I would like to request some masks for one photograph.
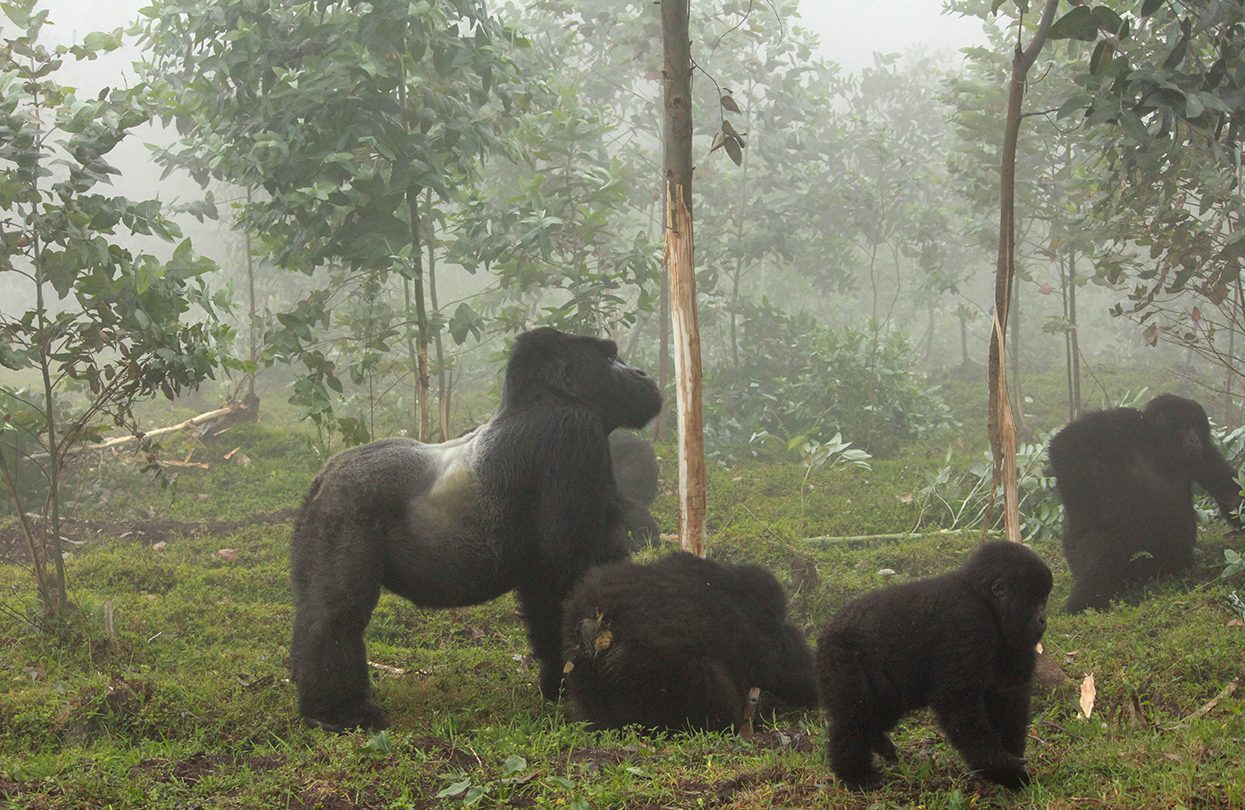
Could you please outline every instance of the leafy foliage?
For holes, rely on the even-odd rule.
[[[501,133],[512,121],[512,33],[473,0],[382,0],[366,3],[310,1],[257,5],[249,0],[159,2],[145,10],[150,79],[162,81],[170,114],[184,138],[181,144],[157,155],[167,168],[185,168],[202,183],[224,181],[256,192],[239,211],[238,226],[258,234],[277,265],[308,273],[326,267],[328,276],[285,314],[268,337],[273,360],[302,361],[304,372],[294,387],[293,399],[316,423],[334,425],[352,441],[360,437],[360,420],[333,418],[333,393],[343,393],[341,364],[350,365],[355,339],[361,331],[369,355],[362,368],[350,371],[357,383],[377,369],[378,357],[395,337],[405,343],[407,371],[418,373],[419,436],[428,433],[428,347],[442,331],[444,318],[427,310],[421,246],[432,213],[420,198],[427,189],[446,201],[472,182],[483,154],[503,148]],[[404,304],[372,308],[365,324],[352,324],[343,304],[358,296],[400,295]]]
[[[876,352],[871,349],[871,336],[855,330],[833,331],[806,315],[788,315],[764,304],[747,306],[741,323],[740,364],[714,371],[706,387],[717,395],[706,404],[705,420],[711,453],[727,454],[744,450],[755,453],[772,439],[781,440],[782,448],[802,446],[810,441],[825,444],[845,438],[874,456],[888,454],[907,442],[925,436],[954,422],[946,405],[935,392],[911,372],[910,348],[901,332],[884,332]]]
[[[225,299],[209,295],[203,277],[216,265],[195,255],[157,200],[135,201],[96,190],[118,172],[108,161],[109,152],[136,126],[148,120],[154,99],[146,87],[101,92],[96,99],[84,99],[52,78],[66,58],[89,59],[120,46],[120,33],[87,35],[81,45],[49,50],[38,41],[49,14],[28,0],[3,4],[4,13],[20,31],[0,44],[0,281],[17,299],[0,314],[0,364],[18,372],[33,370],[41,384],[37,393],[0,385],[0,466],[16,512],[41,505],[20,503],[30,484],[17,483],[16,476],[37,466],[46,524],[41,534],[23,518],[23,527],[46,610],[58,614],[66,605],[60,545],[60,470],[82,445],[98,437],[109,422],[130,428],[134,403],[159,393],[168,398],[212,376],[218,361],[217,346],[229,333],[214,320]],[[167,260],[132,246],[177,241]],[[48,554],[56,576],[45,573],[40,559]],[[10,453],[24,453],[25,463]]]

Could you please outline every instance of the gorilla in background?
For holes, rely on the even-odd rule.
[[[649,510],[658,493],[659,466],[651,442],[635,433],[616,429],[609,437],[613,471],[622,519],[622,526],[626,534],[628,544],[633,550],[655,544],[660,538],[659,527]]]
[[[812,654],[801,630],[786,621],[787,598],[774,576],[760,566],[722,564],[681,551],[643,566],[625,560],[596,568],[585,575],[566,602],[562,627],[568,690],[594,729],[639,725],[652,730],[728,730],[741,724],[748,692],[757,686],[785,703],[802,707],[816,706],[817,696]]]
[[[624,557],[607,435],[618,426],[640,428],[658,413],[662,400],[656,384],[643,373],[620,362],[614,342],[539,328],[517,337],[506,368],[500,408],[488,422],[458,439],[428,445],[407,439],[388,439],[345,450],[329,460],[312,485],[296,519],[291,550],[295,613],[291,658],[301,714],[309,724],[334,731],[385,727],[383,712],[371,700],[363,634],[383,587],[425,608],[476,605],[516,588],[534,655],[541,662],[541,693],[555,700],[561,684],[560,603],[589,566]]]
[[[1075,583],[1065,607],[1072,614],[1089,608],[1106,609],[1112,599],[1128,586],[1187,569],[1192,563],[1197,531],[1192,489],[1195,482],[1215,499],[1224,517],[1239,527],[1241,522],[1232,513],[1242,502],[1234,469],[1212,445],[1206,413],[1197,402],[1169,394],[1154,397],[1142,411],[1127,407],[1089,413],[1066,426],[1051,440],[1049,455],[1063,509],[1062,545]]]
[[[849,788],[866,789],[880,785],[882,776],[872,764],[872,753],[896,762],[898,752],[887,734],[906,713],[930,705],[947,738],[973,769],[989,780],[1014,790],[1030,782],[1024,757],[1032,677],[1036,659],[1035,647],[1046,629],[1046,601],[1052,586],[1052,574],[1044,562],[1024,545],[1005,541],[982,544],[960,568],[940,576],[892,586],[864,594],[845,605],[826,626],[819,639],[816,658],[821,701],[829,721],[828,754],[832,770]]]

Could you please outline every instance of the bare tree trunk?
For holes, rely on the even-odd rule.
[[[449,428],[450,398],[444,355],[442,329],[438,326],[434,338],[435,355],[439,390],[438,396],[440,437],[443,442],[450,438]],[[427,248],[428,280],[429,295],[433,313],[439,317],[439,309],[436,276],[436,260],[435,217],[428,216]],[[424,196],[426,211],[432,212],[432,191],[427,189]]]
[[[1082,412],[1080,359],[1078,325],[1076,303],[1077,285],[1076,262],[1077,257],[1075,248],[1070,248],[1068,266],[1068,317],[1069,327],[1068,332],[1070,351],[1070,377],[1071,381],[1070,398],[1071,419],[1079,418]]]
[[[670,378],[670,327],[671,327],[669,274],[663,268],[659,297],[659,343],[658,384],[663,392],[667,390]],[[665,441],[667,421],[665,413],[660,413],[655,421],[653,435],[654,441]],[[663,190],[663,228],[666,218]]]
[[[1047,0],[1039,23],[1028,46],[1022,49],[1018,39],[1014,54],[1001,159],[999,247],[996,268],[995,303],[988,361],[989,393],[988,429],[994,465],[993,484],[995,493],[1000,485],[1003,489],[1005,535],[1009,540],[1021,542],[1017,491],[1016,450],[1016,424],[1008,396],[1005,361],[1006,327],[1014,277],[1015,227],[1015,178],[1018,141],[1026,79],[1029,70],[1043,46],[1060,0]]]
[[[1022,343],[1021,338],[1021,319],[1022,312],[1019,301],[1017,289],[1013,287],[1009,310],[1010,344],[1005,358],[1010,361],[1011,370],[1009,380],[1011,393],[1011,402],[1016,403],[1013,412],[1019,436],[1026,436],[1026,430],[1024,425],[1022,379],[1020,364]]]
[[[417,331],[416,341],[417,345],[418,432],[417,439],[428,442],[430,433],[430,414],[429,328],[425,301],[421,243],[419,195],[422,189],[411,186],[406,193],[409,215],[409,225],[412,244],[410,256],[412,264],[411,277],[415,300]]]
[[[245,401],[257,420],[259,403],[255,390],[255,370],[257,366],[258,346],[256,319],[256,301],[254,263],[250,230],[244,229],[244,246],[246,254],[245,266],[247,275],[249,328],[249,360],[251,367],[247,375]],[[252,201],[252,188],[248,186],[246,190],[246,201],[248,208]]]
[[[692,187],[691,55],[688,29],[690,0],[661,0],[665,95],[664,164],[666,211],[665,259],[669,270],[677,394],[676,406],[679,440],[680,547],[685,550],[704,557],[706,496],[701,401],[700,340],[695,295]]]
[[[961,367],[966,368],[970,365],[970,358],[968,348],[967,314],[961,307],[957,312],[959,323],[961,350],[962,354]]]

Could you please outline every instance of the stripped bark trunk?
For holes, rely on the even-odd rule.
[[[691,93],[691,60],[688,28],[690,0],[661,0],[665,95],[664,160],[666,211],[665,260],[669,277],[677,393],[676,406],[679,442],[680,547],[687,551],[704,557],[706,495],[701,402],[700,340],[695,297],[694,252],[692,208]]]
[[[1014,278],[1015,226],[1015,179],[1017,150],[1023,100],[1028,72],[1043,47],[1060,0],[1047,0],[1038,25],[1027,47],[1022,48],[1018,39],[1014,54],[1001,159],[999,244],[996,268],[995,303],[988,361],[989,396],[988,430],[994,466],[993,483],[995,494],[1002,486],[1004,501],[1004,527],[1006,539],[1021,542],[1019,519],[1015,449],[1017,440],[1015,418],[1008,396],[1006,373],[1006,328]]]

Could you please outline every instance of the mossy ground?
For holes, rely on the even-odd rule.
[[[161,491],[120,461],[83,472],[77,515],[125,527],[86,534],[68,562],[68,579],[82,615],[65,627],[37,629],[30,574],[15,562],[0,566],[0,807],[635,807],[1245,807],[1245,688],[1198,712],[1226,686],[1245,677],[1245,633],[1226,601],[1241,580],[1219,580],[1224,549],[1245,544],[1214,527],[1202,533],[1200,562],[1186,578],[1162,582],[1108,613],[1052,617],[1045,648],[1073,680],[1036,698],[1029,748],[1036,784],[1015,795],[973,779],[924,713],[907,719],[894,736],[902,757],[884,788],[869,794],[847,793],[831,777],[823,754],[824,719],[816,712],[780,714],[749,742],[732,735],[589,733],[568,706],[542,702],[512,598],[461,610],[425,611],[385,595],[368,629],[369,658],[386,667],[374,670],[378,698],[388,711],[393,727],[385,736],[327,735],[299,723],[287,669],[291,605],[287,566],[289,521],[262,517],[296,505],[320,462],[305,432],[274,418],[206,442],[168,442],[171,457],[209,465],[178,469],[176,486]],[[907,532],[916,516],[909,496],[957,438],[950,436],[875,462],[873,468],[806,472],[799,463],[710,468],[710,548],[715,557],[766,563],[791,591],[794,617],[812,634],[845,600],[869,588],[943,571],[964,557],[977,540],[974,534],[929,533],[919,538],[810,546],[803,537]],[[1061,605],[1070,581],[1056,543],[1035,546],[1057,573],[1052,605]],[[1091,672],[1097,681],[1097,702],[1090,720],[1077,711],[1079,679]],[[674,526],[674,496],[667,490],[656,507],[662,525]],[[208,521],[234,521],[227,532],[214,531]]]

